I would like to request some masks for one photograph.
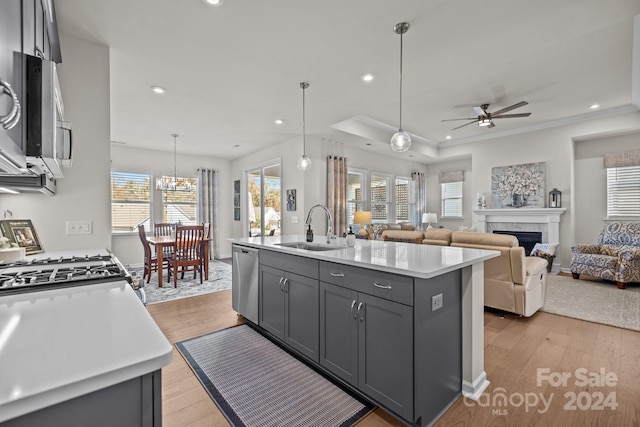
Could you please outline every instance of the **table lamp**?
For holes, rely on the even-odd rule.
[[[434,227],[430,224],[433,223],[437,223],[437,214],[435,213],[423,213],[423,215],[422,222],[428,224],[426,230],[432,229]]]
[[[354,214],[354,222],[352,223],[362,225],[358,234],[362,237],[367,237],[368,233],[365,227],[371,223],[371,211],[356,211]]]

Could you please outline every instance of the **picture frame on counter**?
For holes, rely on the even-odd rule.
[[[0,229],[4,237],[8,238],[11,243],[15,243],[18,247],[26,249],[25,250],[26,255],[34,254],[43,252],[43,250],[34,227],[30,219],[13,219],[9,220],[0,220]]]

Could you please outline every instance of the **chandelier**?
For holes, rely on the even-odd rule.
[[[176,134],[170,134],[174,139],[174,177],[164,176],[156,179],[156,189],[162,191],[176,191],[187,192],[191,191],[192,187],[191,183],[187,180],[183,179],[178,180],[177,176],[176,157],[176,138],[180,135]]]

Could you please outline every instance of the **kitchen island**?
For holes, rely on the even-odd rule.
[[[495,251],[366,240],[357,240],[355,247],[344,247],[344,239],[334,239],[328,245],[325,236],[316,236],[311,245],[307,244],[303,235],[231,239],[233,245],[259,249],[259,313],[258,328],[319,368],[329,376],[386,409],[407,424],[424,426],[433,423],[462,394],[477,399],[488,386],[483,364],[483,301],[484,261],[499,255]]]
[[[161,426],[161,382],[160,369],[172,361],[172,348],[126,280],[11,295],[0,296],[0,426],[71,425],[113,426],[119,425]]]

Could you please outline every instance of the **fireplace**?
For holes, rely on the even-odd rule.
[[[511,235],[515,236],[518,240],[520,246],[524,247],[526,256],[529,256],[532,250],[536,243],[542,243],[542,232],[513,231],[505,230],[493,230],[493,234],[502,234]]]

